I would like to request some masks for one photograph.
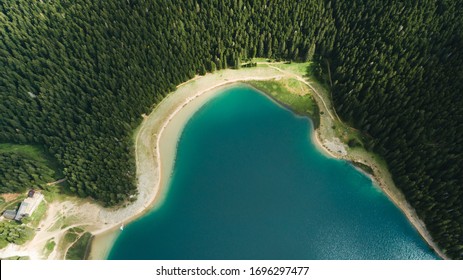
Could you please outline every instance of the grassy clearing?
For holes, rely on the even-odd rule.
[[[43,252],[46,258],[48,258],[48,257],[54,249],[56,245],[56,244],[53,238],[50,238],[52,239],[48,240],[44,247]]]
[[[21,154],[40,162],[45,162],[41,149],[35,146],[27,145],[21,145],[5,143],[1,143],[3,144],[0,144],[0,153],[13,152]]]
[[[31,221],[29,225],[35,228],[37,227],[44,216],[46,212],[47,208],[46,202],[42,201],[32,215],[31,214],[30,221]]]
[[[58,245],[58,251],[61,252],[67,252],[71,251],[71,257],[74,257],[79,255],[80,249],[79,249],[81,245],[79,245],[80,243],[87,242],[85,238],[86,238],[85,235],[90,233],[85,232],[82,228],[78,227],[74,227],[67,230],[64,236],[60,241]],[[67,259],[67,255],[66,253],[66,257]]]
[[[85,232],[68,250],[66,254],[66,258],[64,259],[71,260],[82,260],[86,258],[87,256],[88,250],[92,236],[89,232]]]
[[[65,242],[70,244],[76,241],[79,237],[79,235],[75,233],[71,232],[70,231],[70,230],[65,234],[64,239]]]
[[[79,237],[79,235],[74,232],[72,228],[68,230],[67,230],[64,236],[60,241],[58,244],[58,251],[61,252],[65,252]]]
[[[303,63],[283,63],[275,65],[276,67],[281,69],[303,77],[306,77],[313,66],[315,64],[312,62],[307,62]]]
[[[260,90],[266,93],[280,103],[289,108],[297,114],[304,116],[309,116],[313,121],[316,128],[319,124],[319,110],[317,105],[311,94],[311,90],[307,86],[295,79],[281,79],[283,80],[257,81],[246,82],[259,90]]]

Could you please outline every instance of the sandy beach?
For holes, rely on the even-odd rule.
[[[427,242],[442,258],[446,259],[445,255],[439,250],[430,237],[424,225],[418,218],[413,208],[409,206],[402,194],[395,186],[387,170],[383,170],[368,155],[347,149],[327,128],[331,127],[330,118],[335,118],[335,112],[331,110],[329,102],[307,81],[296,73],[289,72],[278,68],[278,64],[272,65],[262,63],[257,67],[238,70],[223,70],[197,77],[178,86],[176,91],[171,93],[160,102],[148,116],[143,115],[143,121],[135,133],[135,151],[137,171],[137,180],[138,194],[135,201],[117,209],[106,209],[91,201],[73,200],[61,202],[57,201],[48,204],[48,210],[46,216],[41,224],[42,230],[29,242],[22,246],[10,245],[0,251],[0,258],[17,255],[27,255],[34,259],[64,259],[62,252],[53,251],[50,255],[44,255],[43,249],[47,241],[54,237],[55,242],[59,243],[68,227],[63,228],[55,226],[61,216],[68,219],[72,218],[72,226],[78,225],[95,235],[89,254],[89,259],[105,259],[120,231],[120,226],[127,224],[161,205],[168,191],[167,186],[174,164],[178,140],[185,125],[194,113],[223,89],[235,83],[250,80],[261,80],[280,79],[286,77],[296,78],[311,88],[316,94],[315,98],[320,108],[329,113],[321,116],[321,126],[313,135],[313,140],[319,147],[321,151],[333,157],[365,163],[373,168],[375,174],[372,178],[388,196],[403,212]]]
[[[252,69],[232,70],[226,70],[193,79],[180,85],[176,91],[163,100],[144,122],[137,138],[137,171],[140,189],[153,190],[152,199],[145,207],[150,210],[160,206],[167,192],[166,185],[171,174],[175,157],[177,143],[183,128],[194,113],[203,105],[228,85],[248,80],[266,80],[287,77],[296,78],[307,85],[318,95],[317,102],[328,114],[321,118],[321,127],[331,127],[330,119],[335,119],[335,114],[327,103],[311,84],[302,77],[274,66],[265,67],[263,64],[262,67]],[[439,250],[432,240],[423,223],[417,216],[414,210],[406,201],[402,194],[395,186],[389,173],[381,169],[374,161],[362,154],[355,154],[349,153],[339,139],[322,129],[318,129],[313,135],[313,140],[322,152],[332,157],[353,161],[358,161],[368,165],[375,171],[375,175],[368,174],[385,193],[396,206],[400,208],[426,241],[442,258],[446,259],[445,255]],[[91,257],[99,259],[107,256],[96,252],[106,252],[108,248],[102,248],[95,242]],[[142,177],[156,174],[159,183],[153,184],[155,180]],[[153,170],[151,165],[160,166],[160,170]],[[151,130],[151,139],[145,134]],[[148,157],[149,152],[156,152]],[[163,115],[168,117],[162,119]]]
[[[228,85],[247,80],[264,80],[281,78],[286,75],[268,67],[257,67],[240,70],[224,70],[197,77],[178,86],[176,91],[169,94],[154,108],[152,114],[140,116],[144,120],[134,134],[138,193],[136,200],[117,209],[107,209],[89,200],[71,199],[67,201],[55,201],[48,204],[46,216],[41,223],[41,229],[32,240],[23,245],[10,245],[0,251],[0,258],[6,258],[12,256],[28,256],[32,259],[64,259],[64,254],[56,250],[48,255],[44,254],[44,247],[49,240],[53,240],[59,245],[68,229],[74,226],[80,226],[94,235],[93,241],[89,255],[89,259],[102,259],[106,258],[114,241],[120,232],[120,226],[127,224],[161,205],[166,193],[166,185],[170,176],[175,158],[177,143],[183,128],[194,113],[203,105]],[[61,228],[58,223],[72,224],[72,226]]]

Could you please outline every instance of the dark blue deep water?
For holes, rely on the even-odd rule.
[[[176,161],[167,196],[162,206],[127,226],[114,244],[108,259],[386,259],[435,259],[436,255],[428,247],[404,216],[368,178],[346,162],[324,156],[309,139],[314,130],[309,119],[299,117],[277,105],[267,97],[247,86],[237,86],[225,90],[199,110],[188,122],[180,139]]]

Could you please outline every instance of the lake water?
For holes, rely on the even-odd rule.
[[[436,259],[436,256],[402,214],[370,180],[345,161],[329,158],[322,154],[310,140],[314,129],[309,119],[299,117],[278,105],[262,94],[247,86],[236,86],[225,90],[200,109],[190,120],[184,129],[179,144],[173,174],[169,184],[167,196],[162,206],[125,227],[110,252],[109,259],[352,259]]]

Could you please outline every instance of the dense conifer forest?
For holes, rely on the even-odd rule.
[[[90,196],[108,206],[120,203],[136,192],[132,135],[143,113],[149,113],[153,106],[178,84],[200,74],[224,68],[235,67],[247,58],[264,57],[301,61],[314,60],[318,62],[327,86],[331,87],[335,105],[342,119],[371,137],[366,147],[385,158],[396,183],[403,191],[442,249],[452,258],[463,258],[463,41],[463,1],[459,0],[389,0],[377,1],[367,0],[337,1],[311,0],[301,1],[289,0],[267,1],[262,0],[210,1],[133,0],[115,1],[65,0],[46,1],[9,0],[0,2],[0,143],[42,145],[60,164],[71,190],[82,197]],[[1,172],[11,174],[7,163],[18,165],[18,176],[27,177],[33,162],[12,154],[2,154]]]
[[[12,150],[7,151],[0,147],[0,193],[14,193],[23,192],[31,188],[40,188],[43,184],[55,181],[55,175],[56,173],[53,168],[47,161],[44,155],[39,153],[35,154],[20,152]]]

